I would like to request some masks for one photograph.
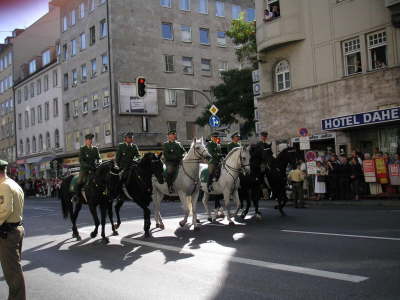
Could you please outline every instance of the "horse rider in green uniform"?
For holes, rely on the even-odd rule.
[[[240,141],[240,136],[238,132],[236,132],[231,135],[231,144],[230,142],[227,146],[227,153],[228,153],[233,149],[241,146]]]
[[[211,136],[211,141],[209,142],[208,143],[206,147],[208,151],[211,156],[211,158],[208,163],[208,173],[209,173],[207,185],[208,191],[211,192],[211,188],[212,182],[215,176],[215,174],[222,158],[222,152],[220,144],[218,142],[219,138],[218,137],[218,133],[212,133]]]
[[[124,175],[126,172],[126,170],[128,170],[133,161],[140,159],[140,154],[137,145],[133,143],[133,133],[131,132],[127,132],[129,133],[126,133],[124,138],[124,142],[119,144],[117,148],[116,157],[116,163],[120,169],[124,170]]]
[[[168,141],[163,144],[163,154],[167,170],[167,175],[166,180],[168,187],[169,193],[173,193],[173,181],[174,175],[176,171],[186,152],[182,145],[176,141],[177,139],[176,130],[170,130],[167,137]]]
[[[81,192],[87,203],[86,196],[82,188],[88,182],[89,178],[94,172],[96,168],[96,163],[101,161],[100,153],[97,147],[92,146],[94,135],[90,133],[85,136],[85,146],[81,147],[79,157],[80,167],[80,171],[78,181],[76,187],[76,195],[78,199]]]

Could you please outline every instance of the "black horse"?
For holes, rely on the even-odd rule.
[[[121,223],[120,216],[120,209],[126,199],[133,201],[143,209],[144,217],[144,225],[145,237],[150,237],[150,227],[151,223],[150,218],[151,213],[148,207],[152,200],[151,196],[152,192],[152,176],[154,175],[160,184],[163,184],[164,180],[163,175],[163,164],[159,156],[158,156],[153,153],[146,153],[138,163],[132,163],[128,170],[127,178],[125,184],[120,183],[120,193],[115,208],[117,219],[117,224],[114,226],[118,229]]]
[[[83,204],[87,204],[88,205],[95,224],[95,228],[90,235],[93,238],[97,236],[100,223],[97,213],[97,206],[100,206],[102,231],[101,234],[103,242],[108,243],[108,239],[105,235],[105,226],[106,212],[108,212],[114,236],[119,234],[113,224],[112,204],[111,199],[116,198],[117,189],[119,178],[118,170],[115,166],[113,161],[106,161],[98,166],[85,187],[85,193],[87,201],[81,196],[77,199],[74,196],[73,186],[71,183],[77,179],[77,175],[71,175],[63,179],[60,189],[60,195],[62,207],[62,210],[64,218],[70,217],[72,224],[73,237],[81,240],[76,224],[78,216]]]

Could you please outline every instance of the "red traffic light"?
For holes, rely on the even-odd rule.
[[[143,78],[139,78],[138,81],[139,84],[144,84],[145,83],[145,79]]]
[[[145,84],[146,80],[145,78],[140,76],[141,77],[137,77],[136,80],[137,96],[141,98],[143,98],[145,96],[146,92],[146,86]]]

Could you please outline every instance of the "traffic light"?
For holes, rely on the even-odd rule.
[[[146,79],[144,77],[140,76],[136,78],[137,95],[138,97],[143,98],[145,96],[146,92],[146,87],[145,82],[146,84]]]

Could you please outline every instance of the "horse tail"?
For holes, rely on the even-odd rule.
[[[71,198],[71,194],[69,190],[73,175],[71,175],[63,179],[61,184],[60,189],[59,197],[61,201],[62,211],[64,220],[68,218],[71,210],[72,205]]]

